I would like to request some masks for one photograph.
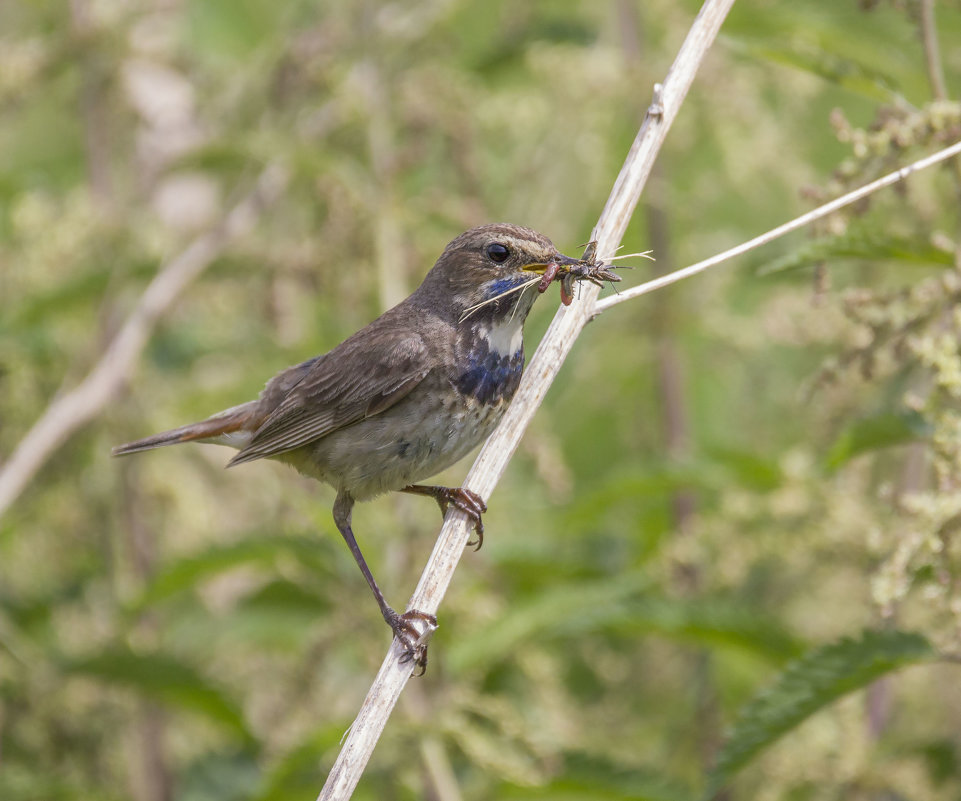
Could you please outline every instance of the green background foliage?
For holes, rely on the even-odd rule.
[[[275,801],[315,797],[388,644],[387,630],[329,515],[333,493],[279,465],[256,463],[224,474],[224,449],[194,445],[113,461],[110,446],[193,420],[253,397],[276,370],[329,349],[414,288],[448,240],[472,225],[504,219],[541,229],[569,254],[587,239],[651,97],[698,8],[694,2],[441,0],[405,3],[239,0],[78,0],[0,4],[0,460],[10,453],[49,402],[88,373],[156,270],[217,222],[268,164],[285,166],[292,180],[251,232],[231,244],[161,320],[122,394],[63,445],[0,521],[0,798]],[[957,538],[961,511],[959,299],[961,169],[949,164],[732,265],[609,311],[586,329],[491,500],[484,550],[466,555],[443,606],[427,676],[410,684],[355,795],[364,799],[694,799],[710,793],[754,799],[956,799],[961,791],[961,568]],[[654,249],[657,260],[624,275],[628,285],[712,254],[961,136],[961,14],[954,4],[936,7],[945,93],[927,65],[919,1],[738,3],[682,109],[625,239],[626,252]],[[410,594],[438,527],[436,507],[422,499],[388,496],[356,508],[354,525],[375,575],[396,607]],[[554,291],[540,299],[527,326],[529,354],[558,304]],[[457,485],[465,465],[440,478]]]

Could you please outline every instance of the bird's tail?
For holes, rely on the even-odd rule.
[[[243,430],[252,422],[258,402],[252,401],[221,412],[205,420],[160,433],[138,440],[114,447],[112,451],[112,456],[121,456],[184,442],[212,440]]]

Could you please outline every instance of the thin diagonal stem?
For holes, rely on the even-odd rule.
[[[595,316],[618,304],[662,288],[695,275],[770,242],[786,234],[804,227],[884,188],[904,180],[910,175],[961,154],[961,141],[888,174],[750,240],[709,258],[608,297],[598,302],[595,307]]]

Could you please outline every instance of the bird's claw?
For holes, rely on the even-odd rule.
[[[487,510],[487,506],[481,496],[474,492],[465,488],[448,488],[446,501],[467,515],[474,522],[474,530],[477,536],[476,541],[471,540],[466,544],[474,546],[475,551],[479,550],[483,544],[484,530],[482,516]]]
[[[409,485],[401,490],[413,494],[427,495],[434,498],[440,508],[444,515],[451,504],[469,517],[474,524],[474,528],[478,539],[467,543],[474,546],[475,550],[479,550],[483,543],[484,528],[481,516],[487,511],[487,506],[481,496],[474,492],[465,488],[454,488],[431,485]]]
[[[437,619],[435,615],[415,610],[410,610],[400,615],[390,609],[390,614],[385,617],[395,636],[406,652],[400,659],[401,663],[413,662],[419,670],[415,675],[419,676],[425,673],[427,662],[427,650],[430,638],[437,627]]]

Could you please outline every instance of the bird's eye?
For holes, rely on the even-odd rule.
[[[496,243],[489,244],[486,250],[486,254],[493,262],[500,264],[505,262],[510,255],[510,251],[508,247],[500,243]]]

